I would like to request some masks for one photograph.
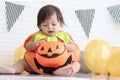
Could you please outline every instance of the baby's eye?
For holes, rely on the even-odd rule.
[[[42,26],[47,27],[49,25],[44,25]]]
[[[56,24],[51,24],[54,26],[56,26]]]

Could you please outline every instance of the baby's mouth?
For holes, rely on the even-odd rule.
[[[54,32],[52,31],[48,31],[49,34],[52,34]]]

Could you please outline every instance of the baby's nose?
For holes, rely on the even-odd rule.
[[[50,25],[47,27],[51,28],[54,26]]]

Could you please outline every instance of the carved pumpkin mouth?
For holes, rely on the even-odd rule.
[[[38,53],[41,56],[45,58],[54,58],[60,56],[61,54],[58,53],[53,53],[52,56],[49,56],[47,54],[40,54]],[[62,53],[63,54],[63,53]]]
[[[41,56],[45,58],[55,58],[61,55],[65,52],[66,49],[64,49],[64,50],[61,54],[57,53],[54,53],[50,56],[49,56],[46,54],[40,54],[38,51],[37,53]]]

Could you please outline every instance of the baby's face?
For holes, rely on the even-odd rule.
[[[48,35],[49,36],[53,36],[60,31],[61,27],[60,21],[58,22],[56,13],[54,13],[54,14],[50,16],[50,18],[46,20],[41,24],[40,28],[44,34]]]

